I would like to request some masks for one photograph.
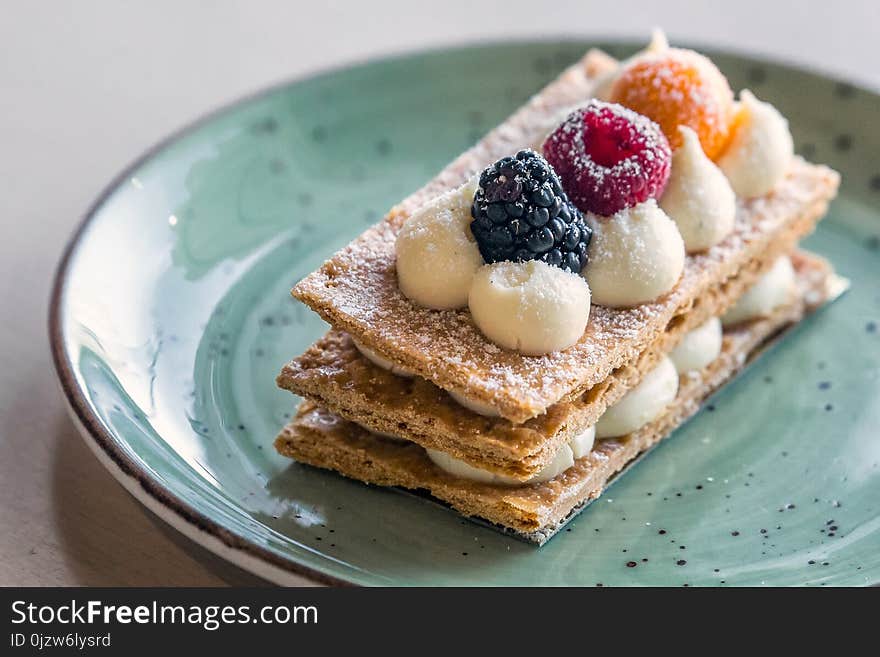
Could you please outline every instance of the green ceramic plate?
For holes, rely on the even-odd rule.
[[[713,400],[711,405],[624,477],[549,544],[539,550],[470,523],[428,502],[293,464],[273,453],[272,439],[294,409],[295,399],[273,385],[279,367],[324,331],[323,322],[288,296],[288,288],[471,144],[593,43],[501,43],[382,60],[284,85],[221,111],[170,139],[124,172],[92,208],[62,260],[51,305],[51,337],[58,373],[77,421],[98,457],[137,498],[189,537],[263,577],[287,583],[303,572],[324,581],[387,585],[761,585],[854,585],[880,582],[880,232],[879,97],[869,92],[796,69],[737,56],[715,56],[735,88],[750,87],[789,116],[799,152],[843,172],[843,191],[808,246],[829,257],[854,286],[841,301],[810,319]],[[633,50],[629,45],[600,44],[620,56]]]

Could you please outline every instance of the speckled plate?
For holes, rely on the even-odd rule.
[[[880,290],[880,172],[878,168],[880,97],[852,86],[791,68],[736,56],[715,56],[735,88],[750,87],[789,116],[799,152],[840,169],[845,179],[840,198],[807,246],[829,257],[854,286],[841,301],[808,320],[625,477],[541,550],[464,521],[428,502],[291,463],[273,453],[272,439],[294,409],[295,399],[273,385],[279,367],[323,332],[325,324],[287,294],[289,287],[493,126],[593,43],[503,43],[387,59],[283,85],[216,113],[163,143],[121,174],[90,210],[61,262],[50,310],[50,331],[56,366],[75,418],[98,457],[133,495],[186,535],[260,576],[286,584],[305,574],[322,582],[396,585],[719,585],[850,585],[880,582]],[[633,49],[625,44],[599,44],[620,57]]]

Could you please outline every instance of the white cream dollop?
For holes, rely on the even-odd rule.
[[[460,405],[480,415],[488,417],[500,417],[500,413],[492,406],[483,402],[469,398],[464,395],[451,391],[447,391],[450,396]]]
[[[722,326],[731,326],[746,321],[770,315],[773,310],[791,300],[795,287],[795,273],[791,261],[788,256],[781,256],[774,264],[752,287],[748,289],[726,313],[721,318]]]
[[[572,449],[569,444],[564,444],[559,449],[551,462],[547,465],[535,476],[528,480],[529,484],[547,482],[561,474],[574,465],[575,456]]]
[[[677,393],[679,381],[675,366],[668,356],[664,356],[654,369],[647,373],[639,384],[627,392],[625,396],[603,414],[595,425],[597,438],[607,438],[627,435],[639,429],[661,415],[665,409],[674,399]]]
[[[430,449],[426,449],[427,455],[435,465],[452,475],[481,483],[515,486],[546,482],[554,478],[569,468],[574,464],[575,457],[572,449],[568,444],[564,444],[558,451],[551,462],[538,473],[526,481],[521,481],[509,476],[484,470],[471,465],[444,452]]]
[[[530,260],[523,262],[502,261],[481,267],[474,277],[468,300],[469,309],[476,325],[488,339],[501,346],[528,355],[541,355],[564,349],[576,343],[583,333],[589,317],[591,298],[589,287],[582,277],[541,261]]]
[[[412,378],[416,374],[402,366],[396,364],[379,354],[374,350],[366,346],[356,339],[352,338],[354,345],[362,355],[374,364],[383,369],[387,370],[396,375],[407,378]]]
[[[735,194],[723,172],[705,155],[698,136],[689,126],[678,126],[684,143],[673,154],[669,181],[659,205],[677,225],[688,253],[703,251],[723,240],[733,229],[736,210]]]
[[[476,177],[460,187],[449,191],[418,208],[403,225],[396,240],[396,261],[399,287],[403,294],[419,305],[434,309],[454,309],[466,306],[469,291],[474,274],[483,263],[477,244],[470,230],[471,215],[470,210],[478,183]]]
[[[748,90],[743,90],[740,94],[741,103],[734,133],[729,144],[717,162],[737,195],[748,199],[765,195],[782,180],[790,166],[794,151],[792,138],[787,121],[775,107],[768,103],[760,101]]]
[[[431,461],[441,469],[448,473],[461,478],[481,483],[509,485],[519,485],[523,483],[511,477],[481,469],[441,451],[426,448],[426,452]]]
[[[585,216],[594,232],[588,254],[588,261],[582,273],[589,284],[594,304],[611,307],[629,307],[655,300],[672,289],[678,281],[683,271],[685,255],[684,243],[676,225],[660,208],[652,198],[633,207],[624,209],[608,218],[589,214]]]
[[[679,374],[702,369],[706,367],[720,355],[723,335],[721,321],[716,317],[712,317],[703,324],[684,335],[678,345],[670,352],[669,356]]]
[[[596,436],[596,426],[592,425],[573,438],[569,443],[569,445],[573,453],[574,458],[578,459],[582,458],[590,453],[594,444]]]

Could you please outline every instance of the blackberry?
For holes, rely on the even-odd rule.
[[[469,224],[485,262],[540,260],[578,274],[587,263],[587,250],[592,234],[579,209],[570,202],[557,175],[545,159],[533,150],[520,150],[514,157],[501,158],[482,172],[471,210],[473,221]]]

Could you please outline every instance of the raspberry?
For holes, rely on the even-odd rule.
[[[732,92],[726,78],[709,59],[691,50],[672,48],[661,52],[648,54],[633,60],[620,74],[611,89],[610,100],[647,116],[659,124],[674,149],[682,145],[678,125],[685,125],[692,128],[698,135],[704,151],[710,159],[717,159],[729,140],[734,113]]]
[[[669,143],[659,127],[649,119],[623,107],[593,99],[585,106],[574,111],[545,141],[543,148],[546,159],[559,174],[565,191],[577,207],[584,211],[607,216],[652,198],[660,197],[670,176],[671,154]]]
[[[471,212],[473,218],[470,227],[485,262],[539,260],[578,274],[587,263],[587,250],[592,234],[581,213],[568,199],[556,174],[546,161],[537,152],[527,149],[518,152],[515,157],[505,157],[491,165],[481,173]]]

